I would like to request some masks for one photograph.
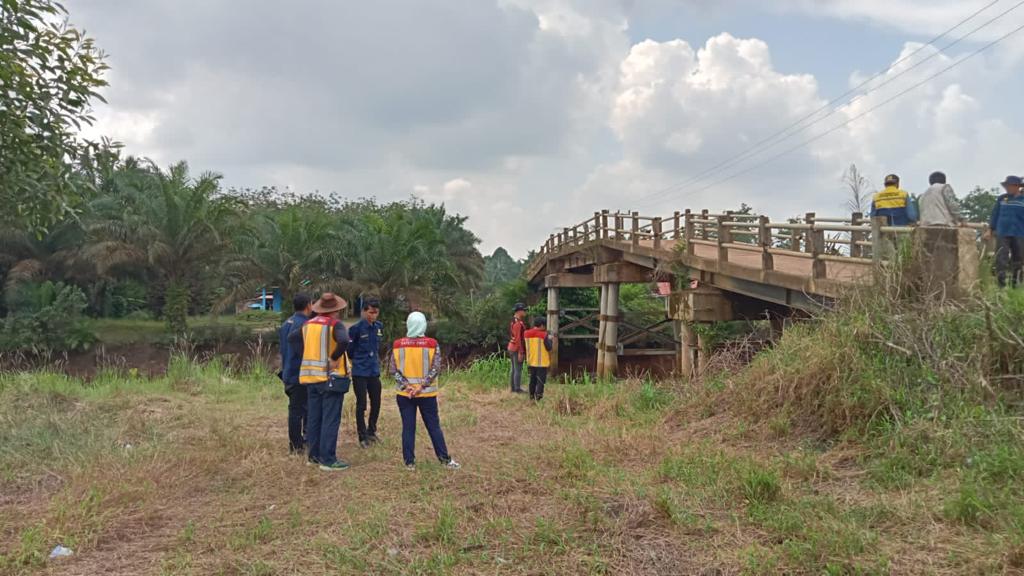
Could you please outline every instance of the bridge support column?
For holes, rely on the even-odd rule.
[[[615,378],[618,368],[618,325],[619,309],[618,305],[619,283],[606,283],[604,291],[606,295],[603,299],[604,306],[600,318],[603,336],[600,343],[600,349],[604,352],[598,367],[598,377]]]
[[[698,334],[696,339],[697,347],[697,375],[701,378],[706,372],[709,364],[710,356],[710,348],[708,347],[704,337]]]
[[[554,336],[552,346],[550,353],[551,367],[551,372],[556,374],[559,370],[559,342],[557,337],[559,330],[559,292],[558,288],[550,287],[547,290],[547,328],[550,335]]]
[[[678,368],[682,377],[686,379],[692,379],[695,375],[695,358],[696,336],[690,323],[685,321],[676,321],[679,327],[679,339],[681,343],[679,347],[679,363]]]

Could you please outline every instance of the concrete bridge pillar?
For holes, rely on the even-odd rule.
[[[619,283],[603,283],[602,288],[602,309],[600,314],[599,361],[597,368],[598,377],[612,378],[616,376],[618,368],[618,330],[619,308],[618,304],[619,288]]]
[[[679,338],[681,343],[679,349],[679,364],[678,368],[682,377],[686,379],[692,379],[695,375],[697,337],[690,322],[676,320],[676,322],[679,326]]]
[[[559,288],[550,286],[547,290],[547,330],[553,337],[552,349],[550,353],[551,369],[552,373],[557,373],[559,365],[559,342],[557,338],[559,331]]]

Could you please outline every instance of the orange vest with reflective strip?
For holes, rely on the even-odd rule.
[[[428,383],[427,378],[437,353],[438,343],[434,338],[402,338],[394,342],[392,353],[395,365],[410,387],[421,387],[417,397],[434,397],[438,395],[438,390],[434,383]],[[399,383],[396,389],[398,395],[409,397],[409,393],[405,385]]]
[[[331,356],[337,349],[337,343],[334,337],[334,331],[340,322],[332,317],[320,315],[305,323],[302,328],[303,338],[303,358],[300,366],[299,379],[300,384],[315,384],[327,382],[330,376],[347,377],[349,373],[347,356],[343,355],[339,360],[337,368],[333,370],[329,368]]]

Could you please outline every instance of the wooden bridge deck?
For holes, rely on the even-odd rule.
[[[631,281],[654,280],[684,274],[705,284],[781,305],[799,308],[817,308],[825,301],[837,298],[853,287],[868,285],[872,282],[874,266],[882,259],[885,246],[894,244],[912,231],[912,227],[889,227],[855,213],[849,218],[816,218],[814,214],[786,222],[772,222],[764,216],[678,212],[669,218],[651,218],[632,213],[612,213],[605,211],[582,223],[551,236],[528,267],[528,277],[531,283],[541,285],[588,285],[587,277],[595,287],[602,282],[596,271],[610,264],[630,266],[633,272]],[[646,279],[640,279],[639,270],[646,271]]]

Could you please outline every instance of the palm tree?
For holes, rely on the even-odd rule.
[[[338,271],[344,268],[344,242],[335,218],[322,202],[300,200],[296,203],[273,209],[256,210],[253,215],[254,225],[242,233],[236,240],[239,252],[244,255],[244,262],[239,267],[234,289],[219,303],[222,307],[231,302],[255,293],[261,287],[278,286],[285,302],[304,288],[320,292],[331,287]]]
[[[465,219],[447,215],[443,207],[426,206],[416,201],[379,206],[371,202],[345,206],[344,236],[352,241],[349,245],[350,289],[361,294],[374,293],[387,302],[411,301],[423,305],[430,305],[442,312],[454,312],[456,293],[476,287],[482,275],[483,261],[476,247],[479,240],[463,227]]]
[[[187,316],[193,296],[193,287],[199,283],[203,275],[219,269],[232,260],[231,237],[242,225],[238,200],[219,194],[219,174],[206,173],[194,178],[190,176],[187,163],[182,162],[172,166],[165,172],[151,165],[121,172],[115,180],[114,192],[105,198],[105,205],[97,207],[94,219],[86,228],[90,240],[85,252],[102,274],[116,266],[143,266],[148,268],[164,295],[164,315],[170,328],[179,333],[187,330]]]

